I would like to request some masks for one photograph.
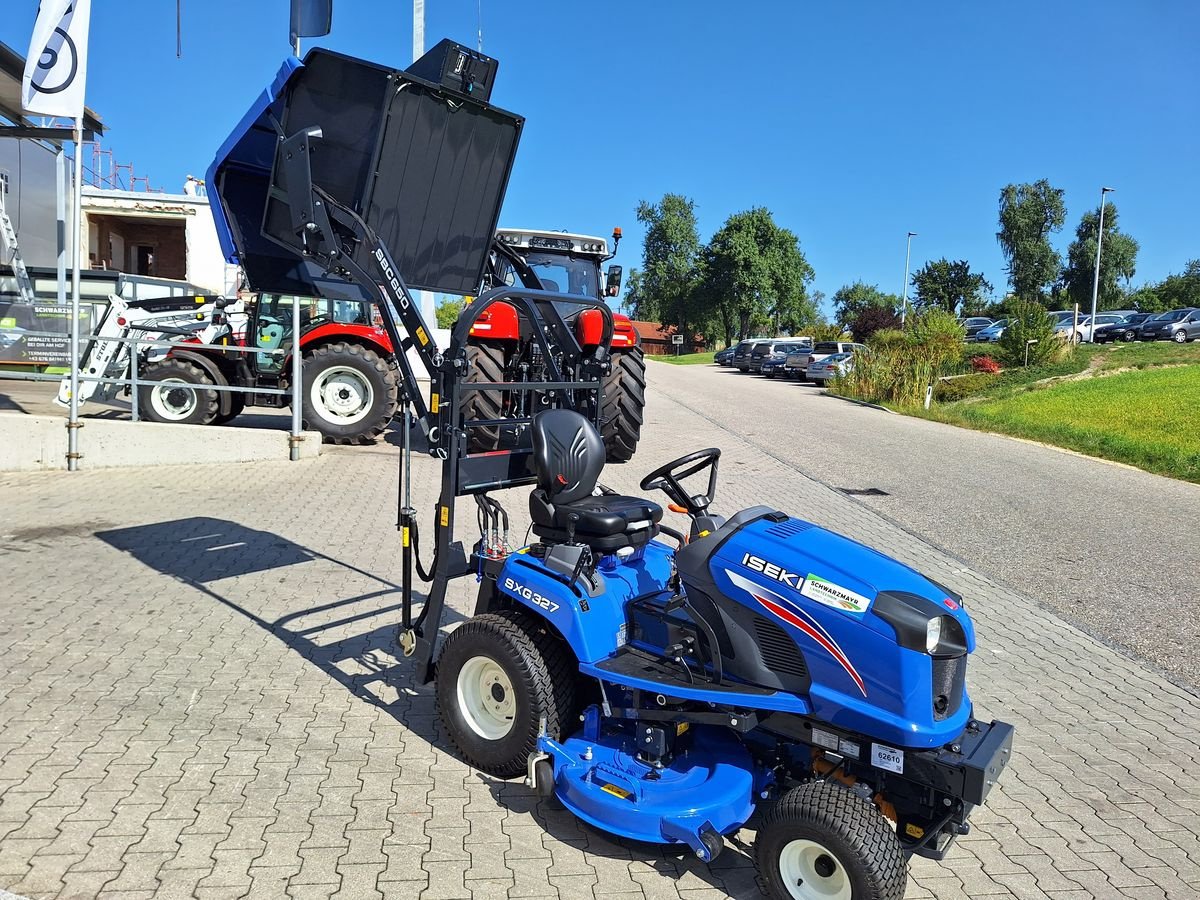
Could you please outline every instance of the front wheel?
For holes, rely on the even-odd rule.
[[[326,443],[344,444],[369,443],[387,428],[399,404],[399,381],[396,369],[373,350],[358,344],[340,342],[318,346],[304,355],[302,411],[305,428],[319,431]]]
[[[139,386],[139,410],[148,422],[207,425],[212,423],[219,414],[219,399],[217,391],[209,389],[215,382],[201,367],[181,359],[169,358],[146,367],[142,375],[143,382],[155,382]]]
[[[435,693],[438,713],[447,733],[468,764],[494,777],[510,778],[525,772],[529,755],[535,751],[544,722],[545,734],[556,740],[561,739],[574,711],[577,673],[573,658],[565,646],[534,617],[524,613],[485,613],[468,620],[449,635],[438,658]]]
[[[1172,336],[1172,339],[1175,343],[1182,344],[1186,343],[1188,339],[1185,331],[1181,329],[1174,332]]]
[[[790,790],[765,817],[755,842],[755,862],[772,900],[901,900],[905,893],[907,873],[902,848],[890,824],[873,804],[836,783],[812,782]]]

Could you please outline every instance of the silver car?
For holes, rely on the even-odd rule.
[[[842,352],[829,355],[816,362],[809,364],[806,371],[808,379],[821,388],[829,381],[848,373],[853,365],[854,354],[850,352]]]
[[[974,342],[985,343],[995,343],[999,341],[1008,323],[1008,318],[1002,318],[977,332],[973,339]]]

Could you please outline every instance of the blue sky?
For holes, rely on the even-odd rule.
[[[1082,212],[1097,205],[1100,185],[1115,186],[1122,227],[1141,242],[1135,285],[1181,269],[1188,258],[1200,256],[1200,52],[1200,5],[1192,2],[875,2],[563,2],[482,0],[484,52],[501,60],[493,101],[528,118],[501,223],[606,234],[619,224],[627,235],[617,262],[639,265],[641,232],[633,213],[638,201],[677,191],[695,199],[704,240],[733,212],[761,204],[798,235],[825,294],[859,278],[898,293],[903,279],[905,233],[914,230],[913,268],[938,257],[965,258],[1001,291],[1006,281],[995,237],[998,195],[1005,183],[1047,178],[1067,192],[1068,224],[1056,240],[1064,251]],[[178,191],[187,172],[203,173],[214,150],[287,53],[287,0],[184,0],[184,58],[175,59],[175,4],[160,0],[94,0],[88,102],[111,128],[107,144],[156,184]],[[411,3],[377,0],[335,0],[333,33],[316,43],[401,68],[410,61]],[[427,44],[445,36],[475,45],[478,0],[427,0]],[[24,54],[36,11],[36,0],[6,0],[0,39]]]

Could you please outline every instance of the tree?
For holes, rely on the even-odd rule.
[[[1062,189],[1052,187],[1046,179],[1030,184],[1007,184],[1000,196],[999,230],[997,237],[1007,262],[1007,270],[1014,292],[1022,299],[1043,299],[1047,289],[1057,281],[1060,268],[1060,257],[1050,244],[1049,235],[1060,231],[1064,224],[1066,212]]]
[[[794,332],[818,320],[816,305],[808,294],[808,285],[815,276],[793,232],[776,224],[768,209],[760,207],[731,215],[701,253],[700,277],[696,307],[709,310],[720,320],[728,341],[749,336],[757,327],[772,327],[777,331]]]
[[[1200,259],[1194,259],[1187,262],[1183,273],[1169,275],[1154,288],[1155,292],[1162,304],[1162,310],[1186,307],[1200,307]]]
[[[901,328],[900,318],[892,307],[871,305],[862,309],[851,324],[851,330],[855,341],[864,343],[876,333],[882,330],[892,330]]]
[[[1099,309],[1114,309],[1123,306],[1124,294],[1118,282],[1121,278],[1127,282],[1133,277],[1139,245],[1132,237],[1119,231],[1117,207],[1111,202],[1106,202],[1104,213],[1104,230],[1101,251],[1098,299]],[[1082,217],[1076,232],[1076,237],[1067,250],[1067,264],[1062,273],[1062,283],[1072,302],[1089,311],[1095,273],[1099,211],[1087,211]]]
[[[882,292],[876,285],[868,285],[860,280],[842,287],[833,295],[834,314],[836,322],[843,327],[849,328],[864,310],[870,307],[879,307],[898,312],[902,299],[895,295]]]
[[[463,298],[452,297],[444,300],[436,305],[435,310],[436,319],[438,328],[445,329],[452,329],[456,323],[460,314],[464,308]]]
[[[633,306],[638,317],[665,325],[677,325],[681,334],[693,333],[698,317],[693,307],[695,297],[696,269],[700,245],[693,200],[681,195],[668,193],[657,203],[640,202],[636,218],[647,227],[643,245],[643,266],[632,275],[628,295],[633,295]]]
[[[912,303],[919,309],[940,308],[951,314],[956,314],[961,306],[964,313],[984,305],[983,295],[993,289],[981,273],[972,273],[969,264],[963,260],[952,262],[943,257],[942,259],[928,263],[912,275],[912,282],[915,292]]]
[[[1124,302],[1137,311],[1154,313],[1166,311],[1169,307],[1159,294],[1155,285],[1145,285],[1127,294]]]

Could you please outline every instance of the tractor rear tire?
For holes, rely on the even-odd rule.
[[[491,776],[508,779],[526,773],[529,755],[535,751],[544,721],[546,735],[560,741],[575,712],[575,693],[578,667],[566,644],[549,631],[537,617],[522,611],[502,611],[474,616],[449,634],[437,661],[435,695],[439,717],[448,736],[468,764]]]
[[[373,350],[360,344],[339,342],[318,346],[304,354],[302,413],[304,428],[320,432],[326,444],[371,444],[389,425],[398,407],[399,399],[399,370]]]
[[[849,896],[857,900],[902,900],[906,889],[907,873],[903,851],[893,828],[876,806],[838,783],[815,780],[788,791],[766,815],[755,840],[755,863],[771,898],[778,900],[811,897]]]
[[[612,370],[604,380],[601,435],[606,448],[606,461],[611,462],[627,462],[634,454],[644,419],[646,376],[646,365],[642,349],[636,347],[612,354]]]
[[[245,401],[243,396],[235,393],[231,397],[231,408],[229,413],[223,414],[218,414],[214,419],[212,424],[217,425],[224,425],[231,421],[241,414],[245,408]]]
[[[504,343],[492,342],[470,342],[467,347],[467,372],[465,383],[492,382],[506,382],[506,347]],[[460,407],[462,419],[504,419],[504,392],[498,391],[466,391],[461,394]],[[467,453],[489,452],[500,449],[501,425],[469,428],[467,438]]]
[[[169,358],[146,367],[140,376],[143,382],[139,389],[139,413],[146,421],[162,423],[205,425],[213,423],[219,412],[220,399],[217,391],[203,389],[214,386],[214,382],[208,373],[199,366],[181,359]],[[144,382],[159,382],[159,385],[149,385]]]

